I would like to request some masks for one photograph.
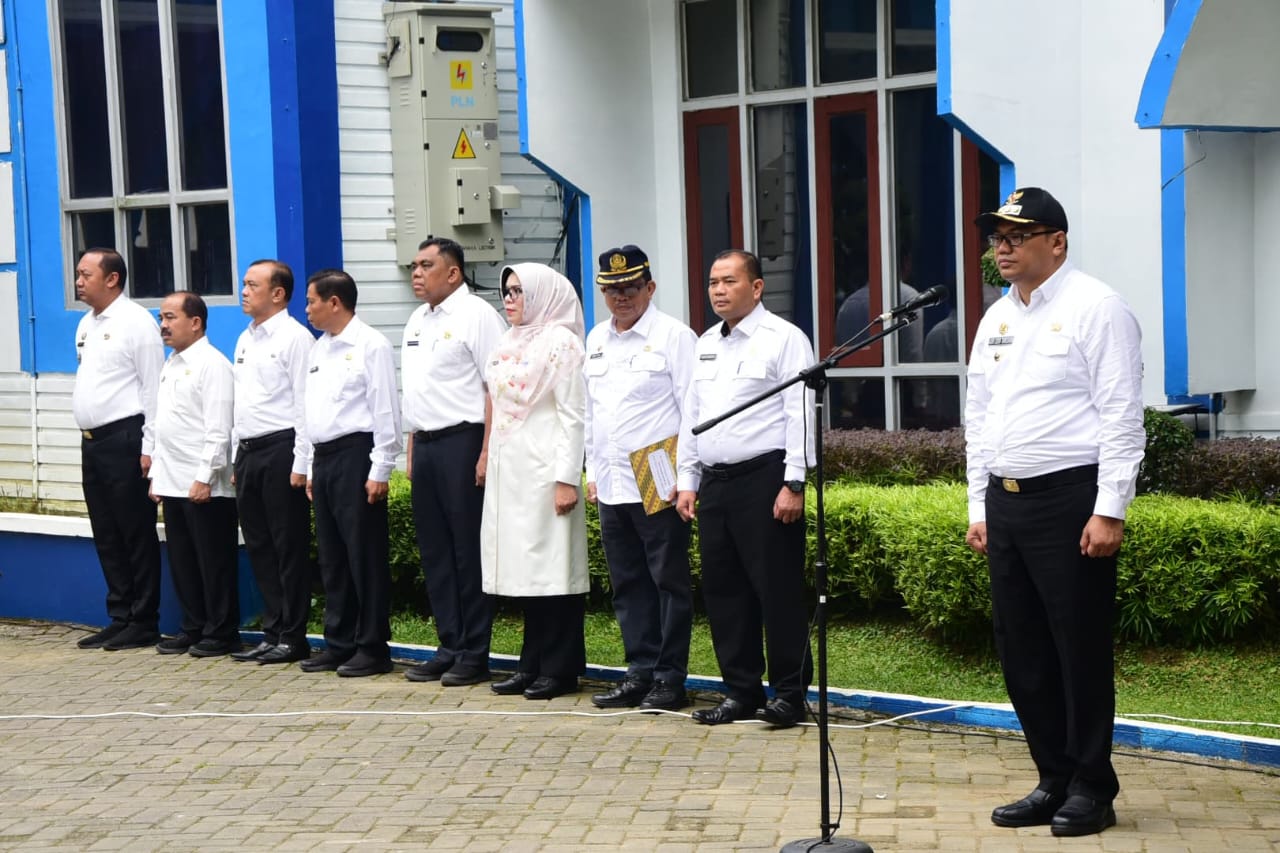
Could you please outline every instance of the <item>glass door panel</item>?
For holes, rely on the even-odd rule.
[[[876,104],[873,94],[856,94],[815,100],[815,168],[817,179],[818,242],[819,354],[825,354],[838,344],[860,335],[873,317],[882,313],[878,168]],[[880,366],[883,362],[883,344],[877,343],[844,359],[840,366]]]
[[[685,191],[686,199],[690,325],[699,334],[717,320],[708,300],[706,283],[711,264],[716,254],[726,249],[743,247],[741,169],[737,108],[726,108],[686,113],[684,117]]]

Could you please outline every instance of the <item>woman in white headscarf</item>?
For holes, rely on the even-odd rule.
[[[548,699],[576,691],[585,665],[584,631],[585,597],[588,587],[584,507],[580,493],[584,456],[584,326],[581,305],[570,281],[544,264],[524,263],[504,268],[501,276],[503,304],[511,325],[486,363],[485,378],[492,402],[492,428],[488,453],[481,539],[484,592],[518,599],[525,614],[523,642],[517,673],[492,685],[493,692],[505,695],[523,694],[527,699]]]

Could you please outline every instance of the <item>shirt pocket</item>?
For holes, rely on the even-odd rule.
[[[263,392],[272,398],[283,391],[288,381],[288,377],[281,363],[276,358],[266,357],[253,365],[254,375]]]
[[[762,380],[768,378],[768,366],[765,361],[757,359],[744,359],[739,364],[734,378],[740,380]]]
[[[609,364],[607,358],[602,355],[601,356],[588,358],[584,369],[585,375],[589,378],[596,378],[604,376],[608,372]]]
[[[719,375],[719,364],[718,360],[705,360],[698,362],[693,372],[693,380],[698,381],[713,381],[717,379]]]
[[[1052,384],[1063,380],[1067,374],[1069,359],[1070,342],[1068,338],[1055,335],[1037,341],[1029,355],[1027,366],[1027,376],[1040,384]]]

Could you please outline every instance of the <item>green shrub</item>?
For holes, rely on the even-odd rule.
[[[1181,477],[1179,493],[1190,496],[1211,499],[1230,497],[1263,504],[1280,504],[1280,440],[1258,438],[1228,438],[1209,442],[1198,443],[1193,453],[1188,456]]]
[[[1182,477],[1195,446],[1195,440],[1192,431],[1176,417],[1149,408],[1144,410],[1144,425],[1146,436],[1146,447],[1138,478],[1137,493],[1162,493],[1177,494],[1182,493]]]
[[[1122,635],[1146,642],[1198,643],[1232,638],[1275,622],[1276,608],[1280,603],[1280,513],[1241,502],[1211,502],[1165,496],[1150,496],[1135,501],[1129,513],[1125,543],[1121,550],[1118,575],[1119,628]]]

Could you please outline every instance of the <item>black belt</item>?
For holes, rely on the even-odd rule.
[[[483,429],[484,423],[463,422],[435,430],[421,430],[414,433],[415,443],[433,441],[461,432],[472,429]]]
[[[1001,478],[991,475],[989,479],[990,486],[1009,493],[1033,493],[1063,486],[1090,483],[1096,483],[1099,466],[1093,463],[1092,465],[1079,466],[1029,478]]]
[[[263,449],[285,441],[294,442],[296,435],[294,428],[288,428],[267,433],[251,438],[244,438],[239,440],[239,450],[246,452]]]
[[[373,436],[372,432],[355,432],[328,441],[314,443],[314,456],[327,456],[358,445],[372,446]]]
[[[140,413],[89,429],[81,430],[83,439],[91,441],[105,438],[115,433],[131,427],[140,427],[144,422],[144,415]]]
[[[781,450],[773,450],[752,458],[737,463],[724,463],[702,466],[703,476],[719,480],[729,480],[757,470],[773,462],[782,461],[785,457],[785,452]]]

